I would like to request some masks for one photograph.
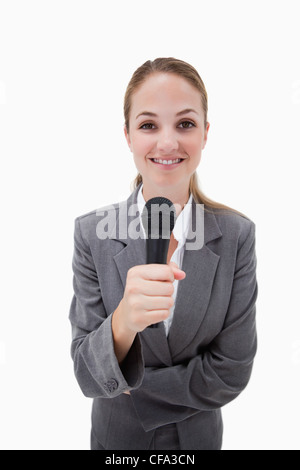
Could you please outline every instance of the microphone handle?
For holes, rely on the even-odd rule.
[[[167,256],[169,247],[170,239],[163,239],[161,238],[157,239],[153,239],[149,238],[146,242],[147,256],[147,264],[167,264]],[[158,328],[159,324],[160,323],[156,323],[148,326],[148,328]]]
[[[146,242],[147,256],[147,264],[167,264],[167,256],[169,247],[170,239],[165,239],[161,238],[157,239],[153,239],[149,238]]]

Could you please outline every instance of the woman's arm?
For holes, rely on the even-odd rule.
[[[102,299],[98,278],[92,255],[89,248],[82,238],[80,226],[80,217],[75,220],[73,268],[74,275],[73,280],[74,294],[70,310],[70,320],[72,324],[73,338],[71,354],[73,358],[76,378],[84,394],[90,398],[103,397],[108,397],[112,398],[140,386],[144,373],[144,367],[141,344],[137,333],[144,330],[149,325],[164,320],[169,314],[169,310],[173,304],[173,278],[181,279],[185,278],[185,273],[174,266],[154,265],[147,265],[135,266],[128,271],[123,299],[113,314],[107,315]]]
[[[131,335],[126,346],[126,351],[121,350],[121,366],[115,352],[115,345],[112,330],[112,314],[107,315],[103,302],[97,274],[89,247],[85,243],[81,235],[80,218],[76,218],[75,222],[73,268],[73,279],[74,295],[71,304],[69,318],[72,325],[72,334],[73,338],[71,352],[74,363],[75,376],[84,394],[90,398],[103,397],[111,398],[141,385],[144,372],[141,343],[137,334]]]
[[[208,411],[220,408],[237,397],[247,385],[250,378],[257,345],[255,314],[255,304],[257,295],[255,243],[255,225],[251,223],[250,230],[246,235],[238,253],[231,299],[223,329],[204,353],[191,359],[188,363],[157,369],[146,368],[143,382],[140,388],[131,392],[131,396],[136,410],[146,431],[171,422],[178,422],[200,411]]]
[[[129,329],[123,321],[123,316],[122,308],[123,306],[121,301],[118,307],[114,313],[112,317],[112,328],[114,343],[114,348],[115,354],[119,363],[122,364],[127,355],[131,348],[137,333]]]

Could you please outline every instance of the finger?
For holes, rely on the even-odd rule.
[[[181,280],[185,279],[186,275],[186,273],[184,271],[180,270],[175,270],[177,271],[173,271],[174,275],[174,278],[177,280]]]
[[[163,264],[151,264],[147,265],[143,265],[136,267],[136,274],[143,278],[144,279],[150,280],[167,281],[173,282],[174,281],[174,277],[173,270],[170,266]]]
[[[170,311],[165,309],[166,310],[160,309],[162,310],[155,310],[148,312],[145,313],[145,320],[147,325],[155,324],[161,322],[165,320],[169,317],[170,313]]]
[[[177,280],[181,280],[185,278],[186,277],[186,273],[178,267],[178,265],[174,262],[170,262],[169,265],[173,271],[174,277]]]
[[[144,296],[141,300],[141,304],[143,305],[143,309],[147,311],[162,310],[168,310],[172,308],[174,304],[174,300],[172,297],[166,296]]]
[[[153,296],[172,296],[174,292],[174,287],[172,282],[168,281],[160,281],[146,280],[142,280],[141,284],[139,286],[140,290],[144,295]]]

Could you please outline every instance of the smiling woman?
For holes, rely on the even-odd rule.
[[[173,58],[159,58],[153,61],[147,61],[135,71],[128,85],[124,99],[125,135],[130,148],[134,153],[130,136],[139,124],[141,130],[158,133],[163,124],[161,120],[164,116],[159,116],[155,109],[170,110],[170,101],[175,114],[169,117],[174,121],[174,126],[183,131],[190,131],[187,138],[191,144],[191,137],[195,137],[198,146],[203,142],[202,150],[205,146],[210,125],[207,121],[208,107],[208,98],[205,86],[196,69],[191,65],[183,61]],[[189,184],[189,192],[197,203],[204,204],[204,211],[210,211],[210,209],[234,212],[241,215],[238,211],[207,197],[200,188],[196,171],[190,175]],[[174,168],[170,154],[165,156],[155,155],[152,161],[158,163],[171,165],[168,171]],[[138,101],[143,86],[142,97],[147,99],[148,107],[140,111],[135,115],[136,108],[140,107]],[[139,172],[133,184],[134,190],[143,182],[143,177],[139,167],[137,166]],[[192,107],[187,107],[177,112],[175,110],[181,106],[181,98],[183,107],[185,103],[192,103]],[[201,158],[201,152],[198,147],[198,165]],[[159,95],[157,85],[161,85],[161,92]],[[198,129],[191,136],[190,133],[194,128]],[[177,125],[176,118],[183,117]],[[184,157],[180,155],[177,157],[184,161]],[[153,118],[148,120],[144,123],[144,118]],[[177,95],[180,89],[181,96]],[[200,133],[202,129],[202,142]]]
[[[97,231],[99,210],[82,215],[75,220],[75,243],[73,263],[74,279],[74,295],[70,311],[73,334],[72,351],[76,377],[84,395],[94,398],[93,407],[91,441],[93,450],[195,450],[221,450],[223,432],[221,408],[239,395],[249,382],[256,350],[255,306],[257,295],[255,241],[255,224],[245,216],[207,199],[197,186],[196,171],[207,142],[209,126],[207,119],[207,94],[200,76],[191,65],[172,57],[147,62],[134,73],[126,92],[124,104],[125,125],[124,132],[138,172],[134,190],[128,200],[105,211],[108,230],[103,238]],[[178,211],[167,254],[167,264],[147,264],[145,238],[129,236],[132,216],[136,215],[135,228],[141,227],[143,210],[156,197],[170,199]],[[189,247],[194,225],[196,238],[200,235],[201,243]],[[117,234],[116,225],[124,225],[126,235]],[[197,217],[200,204],[204,204],[203,219]]]
[[[126,93],[126,99],[130,99],[130,106],[124,106],[129,115],[124,117],[126,123],[124,130],[129,147],[133,154],[135,163],[143,182],[143,191],[144,197],[149,198],[150,193],[154,195],[169,196],[174,203],[178,203],[183,207],[189,197],[188,189],[190,180],[200,163],[202,151],[206,144],[209,127],[203,107],[201,94],[191,83],[181,76],[169,72],[153,71],[140,84],[135,86],[131,96]]]

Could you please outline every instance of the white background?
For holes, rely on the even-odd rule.
[[[0,449],[89,449],[91,399],[84,398],[75,380],[69,352],[71,337],[68,315],[72,294],[73,218],[93,209],[128,198],[136,171],[123,132],[123,98],[127,84],[134,70],[148,59],[174,56],[195,66],[205,82],[209,97],[209,140],[198,171],[203,190],[210,197],[244,212],[256,223],[259,291],[258,312],[259,349],[250,385],[245,392],[224,410],[224,449],[300,449],[299,424],[300,420],[299,219],[300,100],[299,21],[299,0],[153,1],[32,1],[0,0],[0,96],[1,216],[0,424]]]

